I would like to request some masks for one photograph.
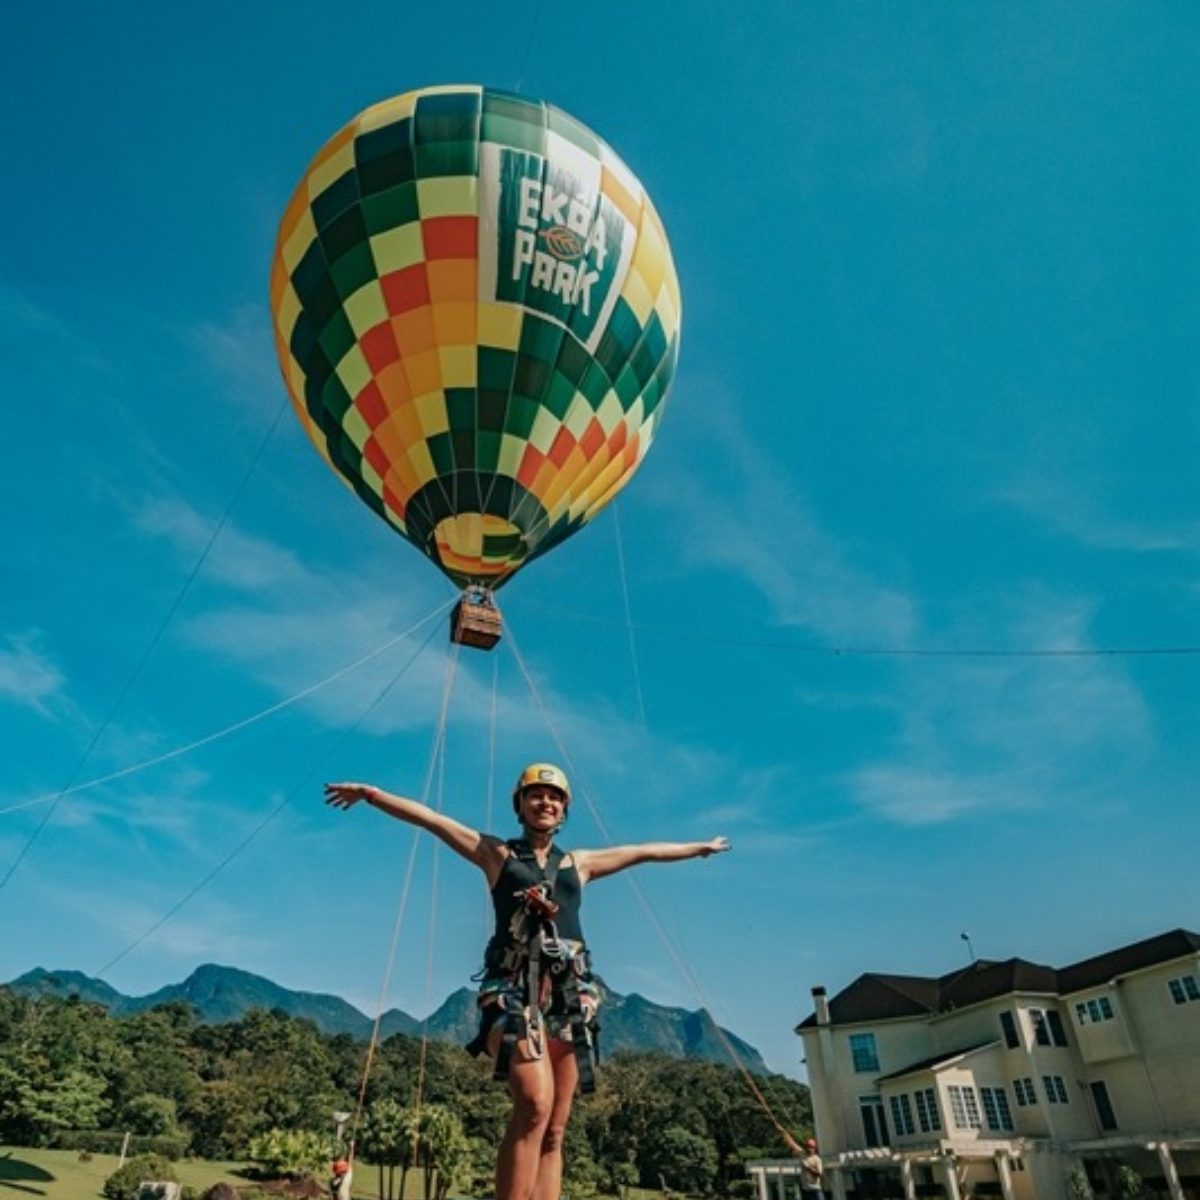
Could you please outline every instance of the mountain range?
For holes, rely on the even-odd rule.
[[[72,970],[34,969],[5,984],[10,990],[32,997],[50,995],[99,1004],[115,1017],[135,1014],[172,1001],[186,1001],[204,1023],[217,1024],[237,1020],[253,1009],[279,1010],[293,1017],[311,1020],[325,1034],[347,1034],[366,1041],[371,1035],[374,1021],[345,1000],[335,995],[292,990],[239,968],[207,964],[196,969],[187,979],[138,998],[124,995],[103,981]],[[637,994],[623,996],[604,986],[604,1001],[600,1016],[602,1052],[607,1055],[618,1051],[655,1052],[674,1057],[731,1063],[730,1046],[739,1063],[754,1073],[767,1074],[766,1066],[757,1049],[716,1024],[706,1010],[688,1010],[660,1005]],[[424,1022],[394,1007],[380,1018],[380,1038],[400,1034],[465,1045],[477,1029],[475,991],[464,987],[454,992]]]

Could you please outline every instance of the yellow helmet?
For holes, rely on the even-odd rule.
[[[565,805],[570,803],[571,793],[567,778],[561,769],[551,764],[543,763],[534,763],[526,767],[519,776],[513,791],[514,809],[519,809],[520,796],[527,788],[537,785],[551,786],[562,792]]]

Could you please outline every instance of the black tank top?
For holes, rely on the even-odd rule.
[[[526,890],[546,881],[546,873],[537,862],[527,844],[515,839],[507,843],[510,852],[491,892],[496,920],[493,942],[507,944],[511,939],[510,931],[513,915],[523,907],[523,896]],[[570,865],[560,865],[553,882],[552,901],[560,906],[554,922],[559,937],[580,943],[584,942],[580,918],[582,886],[571,852],[562,852],[552,845],[551,854],[558,853],[570,858]]]

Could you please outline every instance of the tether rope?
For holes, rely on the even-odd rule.
[[[489,832],[493,831],[494,813],[495,783],[497,766],[498,693],[499,689],[499,656],[492,656],[492,677],[489,720],[489,747],[487,780],[485,798],[485,816],[483,829]],[[486,894],[483,897],[485,927],[491,916],[492,905],[490,896]]]
[[[303,688],[287,698],[196,740],[145,760],[55,792],[47,793],[0,810],[0,817],[53,800],[59,800],[129,776],[192,752],[247,728],[293,705],[359,669],[410,637],[424,626],[444,614],[456,600],[451,599],[375,649],[324,678]]]
[[[752,1074],[719,1024],[712,1016],[711,1006],[699,982],[675,946],[662,922],[632,872],[622,872],[626,881],[669,955],[697,996],[721,1044],[758,1103],[778,1131],[785,1128],[755,1081]],[[570,754],[548,710],[520,651],[516,637],[510,625],[506,625],[506,638],[532,696],[572,779],[580,778]],[[615,844],[586,785],[577,783],[575,790],[582,795],[588,810],[605,840],[610,846]]]
[[[643,892],[634,875],[630,874],[627,881],[677,966],[694,991],[723,1048],[768,1116],[781,1132],[784,1128],[778,1121],[756,1082],[722,1027],[712,1015],[712,1006],[698,980],[669,937],[668,933]],[[626,623],[631,668],[636,696],[639,728],[644,754],[647,758],[651,743],[650,732],[641,679],[639,655],[628,582],[618,498],[610,507],[613,513],[618,571]],[[585,789],[585,799],[592,805]]]
[[[422,1021],[417,1080],[414,1093],[413,1152],[414,1163],[418,1157],[425,1077],[428,1053],[428,1021],[432,1006],[432,988],[438,917],[438,879],[440,840],[434,837],[431,862],[430,911],[427,939],[424,1017]],[[446,742],[450,699],[457,673],[461,649],[460,644],[454,642],[452,652],[448,657],[434,761],[430,765],[430,784],[436,775],[436,786],[433,793],[436,797],[435,811],[442,812],[444,805]]]
[[[684,630],[678,628],[639,624],[633,628],[642,635],[708,645],[777,651],[803,655],[837,657],[954,658],[1030,658],[1179,657],[1200,656],[1200,646],[1187,645],[1167,646],[1116,646],[1087,648],[1017,647],[1008,649],[991,647],[928,647],[807,645],[785,640],[740,637]],[[619,627],[620,622],[592,613],[557,611],[573,626],[584,623],[610,628]]]
[[[525,77],[532,57],[540,25],[544,0],[538,0],[530,26],[529,36],[513,90],[519,94],[523,92],[524,88]]]
[[[410,855],[397,908],[389,950],[351,1126],[349,1162],[353,1165],[357,1130],[361,1121],[387,999],[404,921],[416,857],[423,831],[414,827],[411,831]],[[457,671],[459,648],[456,643],[448,658],[438,725],[434,733],[421,798],[426,804],[434,790],[434,779],[444,772],[445,742],[450,697]],[[428,1038],[426,1017],[422,1024],[417,1080],[414,1098],[413,1159],[417,1157]],[[437,840],[435,837],[433,856],[433,896],[431,904],[431,929],[436,929]],[[435,942],[431,930],[427,959],[426,992],[430,991],[433,969],[432,953]],[[437,808],[441,809],[441,784],[435,791],[439,796]]]
[[[74,790],[73,786],[88,759],[109,728],[185,600],[263,456],[288,406],[287,400],[281,402],[273,420],[267,429],[239,483],[172,603],[152,635],[145,649],[74,766],[64,787],[51,795],[52,803],[35,827],[0,881],[0,892],[4,889],[45,829],[62,799]]]
[[[704,1013],[708,1016],[719,1041],[731,1061],[743,1076],[749,1088],[777,1129],[784,1133],[784,1127],[779,1123],[756,1082],[722,1027],[713,1016],[712,1006],[686,961],[673,945],[664,926],[650,905],[634,875],[629,875],[628,882],[639,902],[648,914],[659,936],[699,1000]],[[627,573],[618,498],[611,507],[613,512],[618,570],[627,630],[631,668],[636,695],[639,726],[643,749],[648,765],[651,736],[641,679],[640,660]]]
[[[620,582],[633,681],[637,704],[638,720],[643,742],[643,753],[649,746],[649,729],[642,685],[638,652],[627,577],[621,524],[619,514],[620,498],[611,505],[613,511],[619,582]]]
[[[409,858],[398,900],[388,957],[383,976],[355,1109],[350,1125],[349,1148],[348,1160],[353,1164],[358,1129],[365,1104],[365,1098],[376,1051],[379,1041],[379,1033],[384,1013],[401,932],[403,926],[419,842],[418,831],[414,831],[410,843]]]
[[[225,868],[231,864],[301,792],[307,789],[318,770],[360,727],[425,651],[437,630],[433,627],[411,657],[406,661],[363,711],[357,719],[313,765],[272,811],[190,890],[147,929],[95,973],[96,977],[101,978],[166,924],[189,903],[209,886]]]

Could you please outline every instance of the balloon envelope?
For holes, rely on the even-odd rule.
[[[370,108],[323,146],[297,188],[281,222],[270,281],[277,350],[292,402],[312,442],[359,497],[459,585],[494,588],[593,518],[634,473],[651,443],[677,363],[681,314],[678,282],[664,230],[644,189],[612,150],[582,125],[548,103],[476,86],[451,86],[410,92]]]

